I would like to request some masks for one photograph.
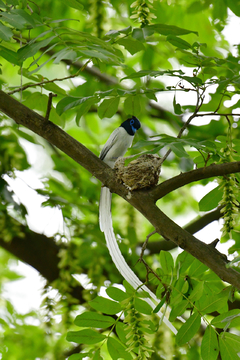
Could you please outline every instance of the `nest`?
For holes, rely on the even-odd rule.
[[[159,178],[161,167],[161,158],[157,155],[148,154],[144,154],[135,160],[131,161],[126,167],[125,162],[127,158],[121,158],[123,157],[118,158],[115,164],[114,168],[116,172],[117,179],[122,182],[126,185],[132,190],[147,188],[157,185]]]

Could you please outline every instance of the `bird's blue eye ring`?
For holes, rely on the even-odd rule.
[[[130,121],[130,125],[133,125],[134,123],[134,119],[131,119]]]

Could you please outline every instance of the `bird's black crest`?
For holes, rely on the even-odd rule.
[[[130,135],[134,136],[135,132],[141,127],[141,124],[137,117],[133,116],[123,122],[120,126],[124,128],[128,133]]]

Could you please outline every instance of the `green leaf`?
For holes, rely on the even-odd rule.
[[[225,339],[225,340],[235,351],[239,353],[240,351],[240,339],[239,335],[238,335],[231,333],[227,332],[223,332],[222,334],[221,332],[221,337]]]
[[[2,0],[0,0],[0,8],[5,9],[7,9],[7,7]]]
[[[234,14],[239,17],[240,15],[240,1],[238,0],[226,0],[226,3],[227,5]]]
[[[199,203],[199,210],[202,211],[209,211],[217,207],[222,199],[223,193],[223,189],[218,186],[212,190],[201,199]]]
[[[118,313],[121,312],[121,305],[118,303],[114,301],[104,298],[100,296],[97,296],[95,299],[89,302],[90,306],[94,308],[96,310],[106,314],[113,315]]]
[[[208,270],[208,267],[201,262],[197,259],[194,259],[189,269],[188,273],[189,277],[194,277],[198,279],[199,277],[200,276],[205,273],[206,270]]]
[[[89,111],[91,107],[96,101],[96,100],[93,96],[91,99],[87,100],[77,107],[76,112],[77,110],[76,121],[77,126],[80,126],[80,121],[81,117]]]
[[[227,312],[221,314],[216,317],[211,321],[211,325],[213,325],[218,328],[225,328],[226,326],[229,327],[239,327],[240,325],[240,310],[238,309],[234,309]]]
[[[204,67],[206,68],[202,68],[204,69],[202,70],[204,74],[210,74],[212,76],[217,76],[218,72],[215,68],[211,67]]]
[[[3,12],[1,12],[1,17],[4,22],[8,22],[10,25],[19,30],[23,29],[25,26],[26,22],[24,18],[20,15],[18,14],[14,14],[14,11],[9,12],[11,13]]]
[[[202,340],[201,349],[201,355],[203,360],[216,360],[218,357],[219,350],[218,341],[216,333],[212,327],[212,326],[209,325],[206,329]]]
[[[159,311],[162,307],[166,301],[166,294],[155,308],[154,307],[153,313],[158,313]]]
[[[196,1],[192,3],[191,4],[187,9],[187,13],[195,13],[200,12],[207,8],[209,6],[207,2]]]
[[[23,23],[29,25],[33,28],[36,27],[36,24],[34,19],[33,16],[29,15],[27,12],[22,9],[15,9],[11,12],[18,15],[23,19]]]
[[[183,49],[187,49],[191,48],[191,45],[189,43],[182,39],[173,35],[169,35],[168,37],[167,35],[167,41],[170,42],[170,43],[178,48]]]
[[[13,34],[11,30],[9,30],[11,29],[5,26],[0,22],[0,39],[4,40],[5,41],[10,41],[11,37],[12,39]]]
[[[98,100],[97,99],[95,96],[84,97],[82,98],[67,96],[59,101],[56,107],[56,110],[59,115],[60,115],[64,112],[75,107],[87,102],[87,104],[89,107]]]
[[[77,56],[77,52],[72,50],[67,47],[57,52],[55,52],[54,57],[55,58],[53,62],[55,64],[61,63],[59,62],[63,60],[63,59],[68,60],[74,61],[75,60]]]
[[[159,257],[161,266],[165,274],[171,275],[174,267],[174,261],[172,255],[167,251],[161,250],[160,253]]]
[[[178,103],[176,103],[176,96],[174,95],[173,103],[174,109],[175,114],[179,115],[183,113],[182,108],[181,110],[181,105]]]
[[[200,299],[202,295],[204,287],[204,281],[200,281],[194,288],[190,294],[189,296],[189,300],[193,301],[192,302],[196,301]]]
[[[95,312],[85,312],[77,316],[74,322],[77,326],[82,327],[87,327],[104,328],[102,329],[107,328],[111,326],[115,323],[115,321],[112,317],[103,315]]]
[[[134,302],[135,308],[137,311],[143,314],[150,315],[152,314],[152,307],[145,301],[137,297],[136,297]]]
[[[146,76],[148,76],[149,75],[150,77],[153,72],[152,70],[141,70],[137,72],[135,72],[121,79],[121,81],[125,79],[129,79],[140,78]]]
[[[136,291],[124,278],[123,283],[123,285],[126,291],[126,292],[129,296],[133,296],[136,292]]]
[[[153,25],[148,25],[144,27],[144,31],[148,31],[149,29],[155,32],[159,33],[163,35],[184,35],[192,33],[198,35],[198,33],[197,31],[189,30],[172,25],[160,24],[155,24]]]
[[[124,109],[126,114],[131,114],[137,116],[139,116],[141,113],[141,105],[142,97],[141,95],[137,95],[135,96],[129,96],[125,99],[124,104]]]
[[[46,53],[47,52],[53,49],[57,44],[52,44],[52,45],[45,50],[46,51],[41,51],[39,56],[31,63],[30,67],[34,67],[34,69],[28,73],[30,74],[28,75],[32,75],[32,74],[37,72],[43,67],[54,59],[55,55],[55,54],[47,58],[47,60],[42,63],[41,64],[41,65],[35,67],[34,65],[38,65],[39,60],[43,57]]]
[[[200,326],[201,322],[201,316],[196,312],[188,318],[188,319],[181,327],[178,332],[176,336],[176,342],[178,346],[181,346],[192,339],[192,338],[198,330]]]
[[[169,321],[173,322],[174,320],[175,322],[176,317],[181,316],[184,312],[189,304],[190,303],[186,300],[183,300],[175,306],[174,307],[173,306],[169,317]]]
[[[47,90],[56,94],[65,95],[66,95],[66,91],[61,87],[59,86],[55,83],[47,83],[49,84],[44,84],[43,87]]]
[[[99,105],[98,110],[98,114],[101,119],[105,117],[110,118],[117,112],[120,99],[119,97],[114,97],[112,98],[103,100],[103,102]]]
[[[70,360],[82,360],[82,359],[87,357],[88,355],[92,355],[88,353],[84,353],[80,354],[82,353],[75,354],[77,353],[70,355],[71,356],[67,359]]]
[[[118,32],[126,35],[132,32],[132,27],[130,26],[127,27],[117,31],[120,31]]]
[[[179,269],[179,273],[182,274],[186,273],[188,268],[190,267],[195,259],[192,255],[185,251],[183,251],[183,252],[179,254],[176,260],[176,267],[180,268]]]
[[[185,76],[179,76],[181,79],[182,77],[182,79],[187,81],[193,85],[200,85],[202,84],[202,80],[198,77],[194,76],[193,77]]]
[[[140,51],[145,50],[145,48],[141,41],[136,40],[133,38],[124,38],[119,40],[118,39],[117,43],[124,46],[127,51],[132,55]]]
[[[86,47],[78,47],[78,51],[82,54],[86,55],[88,57],[94,58],[104,61],[102,62],[118,64],[123,61],[122,57],[122,54],[119,49],[119,51],[114,51],[114,48],[108,48],[97,45],[89,45]]]
[[[180,143],[174,142],[176,143],[170,143],[169,146],[172,151],[179,157],[182,158],[180,157],[185,157],[185,158],[189,157],[189,156],[185,150],[182,144]]]
[[[125,330],[125,326],[127,326],[122,322],[118,321],[116,324],[116,332],[121,342],[125,344],[127,341],[126,336],[127,334]]]
[[[48,46],[48,44],[56,37],[55,35],[45,39],[38,42],[29,43],[18,50],[18,56],[20,61],[23,61],[30,57],[34,56],[41,48]]]
[[[87,344],[89,345],[98,343],[104,340],[107,337],[104,335],[100,334],[97,332],[91,329],[84,329],[86,330],[75,331],[71,331],[67,333],[67,341],[72,342],[74,342],[80,344]]]
[[[205,298],[201,298],[197,303],[197,306],[199,310],[203,314],[208,314],[214,311],[218,311],[219,312],[225,308],[227,306],[228,294],[226,291],[221,291],[220,293],[211,295],[209,296],[205,296]]]
[[[102,356],[100,354],[100,349],[97,349],[97,350],[92,358],[92,360],[103,360]]]
[[[240,351],[240,340],[239,336],[233,334],[229,334],[229,333],[224,332],[220,334],[219,338],[220,352],[222,360],[239,360],[239,358],[238,354]]]
[[[19,62],[17,53],[1,45],[0,46],[0,55],[4,58],[9,62],[15,65],[20,65],[20,62]]]
[[[144,29],[138,28],[133,28],[132,33],[132,37],[137,40],[141,41],[145,41],[145,34]]]
[[[109,337],[107,341],[107,347],[110,355],[113,360],[123,359],[126,360],[132,360],[132,356],[127,352],[125,347],[118,341],[112,337]]]
[[[165,75],[165,74],[170,76],[177,77],[183,74],[185,74],[180,70],[167,70],[161,71],[145,70],[141,70],[137,72],[135,72],[121,79],[121,81],[125,79],[130,79],[139,78],[145,76],[157,77],[160,76]]]
[[[112,287],[108,287],[106,290],[107,295],[113,299],[113,300],[118,301],[119,301],[119,302],[124,300],[128,298],[129,297],[127,293],[116,287],[110,286]]]
[[[119,34],[123,34],[127,35],[128,34],[132,31],[132,27],[130,26],[129,26],[125,28],[120,30],[111,30],[106,33],[105,36],[108,37],[115,39]]]
[[[83,10],[84,8],[83,4],[80,1],[76,0],[64,0],[64,3],[68,6],[75,9],[79,10]]]

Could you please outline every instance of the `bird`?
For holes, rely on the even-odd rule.
[[[117,128],[112,132],[104,146],[100,154],[99,158],[105,162],[109,167],[113,168],[116,161],[118,157],[122,157],[128,149],[132,144],[134,136],[136,132],[141,126],[141,124],[137,117],[132,116],[126,120]],[[105,221],[107,217],[105,215],[111,213],[111,194],[110,190],[106,187],[102,187],[101,192],[99,206],[99,222],[101,231],[104,232],[104,230],[108,225]]]
[[[144,290],[149,294],[149,298],[143,299],[154,309],[158,301],[155,294],[150,291],[147,286],[143,284],[126,262],[119,248],[113,229],[111,211],[111,191],[106,187],[102,185],[99,206],[99,223],[101,231],[104,232],[106,242],[109,252],[116,267],[120,273],[131,286],[138,291]],[[132,144],[133,139],[136,132],[141,126],[140,121],[134,116],[132,116],[124,121],[118,128],[113,131],[104,146],[99,157],[108,165],[113,168],[117,158],[121,157],[125,154],[127,150]],[[163,321],[175,335],[177,333],[176,329],[169,321],[162,312],[160,309],[157,314],[160,318],[160,322]]]
[[[132,144],[133,139],[136,132],[141,126],[140,121],[134,116],[126,120],[117,128],[113,131],[104,146],[99,156],[101,160],[102,160],[112,168],[114,167],[114,164],[117,159],[125,154],[127,150]]]

